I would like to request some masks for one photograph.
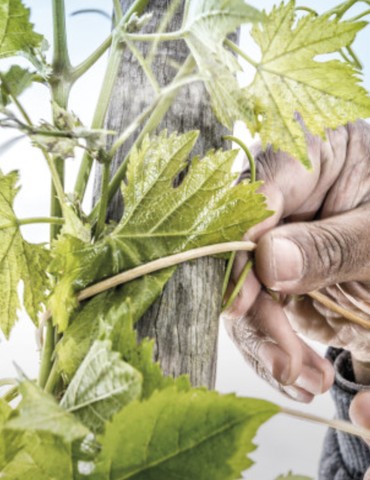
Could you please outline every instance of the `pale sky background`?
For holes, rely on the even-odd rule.
[[[316,478],[317,465],[326,428],[278,415],[260,429],[256,439],[259,449],[252,455],[257,463],[244,476],[251,480],[273,480],[280,474],[291,471]],[[333,406],[329,393],[318,397],[308,406],[287,400],[259,379],[247,366],[226,335],[221,325],[220,329],[217,389],[221,392],[234,392],[239,395],[262,398],[284,405],[329,417],[333,416]],[[19,217],[47,216],[49,211],[49,184],[48,171],[41,156],[25,140],[19,142],[0,156],[0,168],[4,173],[18,168],[21,172],[22,189],[16,201],[16,210]],[[109,34],[110,21],[97,15],[68,16],[71,12],[84,8],[100,8],[109,12],[111,3],[103,0],[67,0],[69,40],[73,65],[82,60]],[[38,355],[33,325],[23,317],[14,330],[10,342],[0,337],[0,378],[15,375],[13,361],[31,378],[35,378],[38,368]],[[97,95],[99,91],[105,63],[104,58],[89,73],[84,80],[76,85],[72,91],[70,107],[86,125],[90,123]],[[39,85],[23,94],[22,101],[33,119],[49,118],[50,105],[46,88]],[[40,0],[26,0],[26,4],[32,8],[32,18],[38,31],[51,40],[52,25],[50,1]],[[354,48],[365,65],[364,74],[366,88],[370,88],[369,34],[368,30],[359,35]],[[47,240],[47,226],[31,226],[22,228],[27,240],[38,242]],[[67,160],[67,188],[73,187],[78,161]],[[270,0],[250,1],[256,7],[270,9],[274,3]],[[321,12],[324,3],[316,0],[305,4]],[[0,146],[9,137],[9,132],[0,132]],[[325,0],[325,10],[340,2]],[[243,45],[248,43],[247,32],[243,32],[242,39]],[[259,55],[255,50],[249,50],[251,56]],[[0,68],[10,62],[1,61]],[[323,347],[315,345],[322,352]],[[238,133],[242,132],[239,126]]]

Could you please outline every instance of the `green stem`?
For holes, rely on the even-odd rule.
[[[18,386],[14,386],[14,387],[7,391],[5,395],[1,397],[3,401],[7,402],[8,403],[15,399],[19,394],[19,388]]]
[[[72,83],[73,83],[86,73],[102,56],[109,48],[111,46],[113,37],[112,33],[88,58],[72,69],[71,74],[71,79]]]
[[[239,277],[236,285],[230,296],[227,301],[223,306],[223,311],[227,310],[232,304],[235,300],[241,289],[247,276],[251,269],[253,265],[252,261],[248,261],[244,267]]]
[[[361,70],[363,67],[363,66],[360,61],[356,54],[351,47],[352,46],[347,46],[346,49],[353,61],[352,62],[355,67]]]
[[[128,40],[146,42],[151,42],[174,41],[182,39],[186,33],[180,30],[173,32],[167,32],[147,34],[137,33],[129,33],[125,34],[123,38],[127,38]]]
[[[64,224],[64,220],[62,218],[58,217],[31,217],[33,218],[16,219],[12,222],[5,224],[0,225],[0,230],[4,230],[5,229],[14,227],[19,226],[44,223],[51,224],[63,225]]]
[[[152,71],[141,52],[137,49],[133,43],[129,41],[125,41],[127,45],[138,62],[146,75],[155,93],[158,95],[160,94],[160,88],[159,84]]]
[[[30,118],[25,110],[19,101],[17,97],[13,94],[6,81],[3,74],[0,71],[0,76],[2,87],[5,91],[11,98],[23,117],[28,125],[32,127],[32,122]]]
[[[366,16],[370,15],[370,10],[367,10],[362,13],[354,17],[350,18],[349,22],[354,22],[359,20]]]
[[[52,94],[52,100],[62,108],[66,109],[68,105],[69,94],[71,86],[71,81],[70,77],[71,67],[68,50],[67,41],[64,0],[52,0],[53,26],[54,45],[52,62],[53,72],[50,82]],[[63,206],[65,201],[64,186],[64,159],[60,158],[51,158],[45,150],[44,153],[52,176],[51,197],[51,204],[50,209],[51,217],[62,217]],[[47,378],[52,367],[52,359],[54,352],[54,328],[50,320],[47,324],[45,340],[42,352],[39,379],[40,385],[44,386]],[[60,230],[60,226],[53,223],[50,227],[50,241],[56,238]],[[54,122],[56,122],[55,112],[53,112]]]
[[[53,36],[54,40],[53,57],[52,65],[53,71],[50,83],[51,84],[53,100],[62,108],[66,108],[71,84],[70,75],[71,67],[68,50],[66,29],[64,0],[52,0],[53,26]]]
[[[325,14],[329,16],[334,15],[339,19],[341,19],[350,8],[357,3],[365,3],[366,5],[370,5],[370,0],[348,0],[328,11]]]
[[[222,298],[224,298],[229,282],[231,275],[232,269],[235,259],[236,255],[236,251],[235,251],[231,253],[228,261],[226,270],[225,274],[224,279],[222,290]]]
[[[51,319],[49,319],[47,323],[46,328],[45,338],[41,362],[38,383],[41,388],[44,388],[47,382],[50,372],[52,364],[52,358],[55,346],[54,337],[55,334]]]
[[[117,25],[120,22],[123,16],[122,8],[120,2],[120,0],[115,0],[113,1],[114,7],[114,13]]]
[[[161,21],[157,30],[157,33],[163,33],[166,29],[174,15],[180,4],[180,0],[173,0],[167,10]],[[158,48],[158,40],[154,40],[152,44],[149,52],[146,58],[148,64],[151,65]]]
[[[224,42],[224,44],[230,48],[232,50],[239,55],[250,64],[254,67],[256,68],[258,67],[258,63],[256,62],[247,55],[240,47],[230,40],[228,39],[227,38]]]
[[[244,142],[243,142],[237,137],[230,135],[228,135],[223,137],[225,140],[229,140],[239,145],[242,149],[246,155],[249,163],[250,169],[250,182],[253,183],[256,181],[256,167],[255,163],[254,158],[250,151]]]
[[[13,386],[18,385],[18,381],[16,379],[12,378],[3,378],[1,379],[0,380],[0,387],[5,386]]]
[[[95,238],[99,238],[104,230],[107,212],[108,202],[108,191],[110,175],[110,162],[106,161],[103,166],[102,182],[101,189],[101,195],[99,205],[99,210],[97,223],[95,233]]]
[[[299,6],[294,10],[299,11],[303,11],[307,12],[316,16],[318,16],[318,13],[314,10],[308,7],[303,6]]]
[[[153,112],[131,148],[139,146],[145,136],[153,132],[160,123],[176,97],[178,90],[182,85],[181,80],[186,79],[193,70],[195,66],[195,62],[192,56],[189,55],[173,80],[173,84],[178,85],[175,89],[173,89],[165,96],[160,99]],[[130,152],[128,152],[110,183],[108,193],[108,202],[112,199],[119,187],[126,174],[127,164]],[[96,218],[99,207],[99,201],[95,206],[88,219],[93,222]],[[112,148],[114,153],[120,145],[123,145],[121,140],[118,144],[119,138]],[[170,89],[171,85],[166,88]],[[130,129],[130,125],[126,130]]]
[[[60,379],[60,373],[56,361],[54,361],[50,370],[44,389],[47,393],[53,394],[54,391]]]
[[[106,115],[111,98],[112,93],[122,56],[123,47],[117,39],[112,42],[112,50],[109,57],[107,69],[104,77],[102,86],[91,126],[92,129],[98,129],[103,127]],[[77,197],[82,200],[85,193],[93,162],[91,156],[86,152],[83,157],[77,178],[74,191]],[[148,4],[149,0],[136,0],[131,7],[122,18],[120,24],[123,24],[129,20],[133,13],[140,14]]]

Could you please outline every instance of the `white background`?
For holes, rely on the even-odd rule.
[[[325,428],[279,415],[263,426],[257,435],[256,442],[259,446],[258,450],[252,454],[257,463],[244,476],[251,480],[272,480],[282,473],[286,473],[290,470],[316,478],[317,466],[323,439]],[[290,402],[262,382],[246,365],[227,337],[221,324],[220,328],[217,388],[220,392],[234,392],[240,395],[267,399],[282,405],[298,408],[328,417],[333,416],[334,409],[329,393],[318,397],[308,406]],[[1,151],[0,168],[5,173],[18,168],[21,172],[22,189],[16,201],[16,210],[19,217],[47,216],[49,211],[49,178],[47,169],[42,158],[30,148],[27,140],[23,140],[5,151]],[[7,377],[15,375],[13,362],[17,363],[29,377],[34,378],[37,374],[39,358],[32,324],[23,317],[16,327],[9,342],[0,337],[0,378]],[[85,58],[109,33],[110,21],[100,16],[91,14],[72,17],[68,16],[67,20],[72,61],[74,65]],[[90,123],[96,98],[100,88],[105,62],[104,58],[90,72],[83,81],[77,84],[72,91],[70,106],[86,125]],[[24,94],[21,100],[34,120],[41,118],[48,119],[50,108],[47,89],[39,85]],[[24,2],[31,7],[33,20],[37,30],[51,40],[51,2],[43,0],[28,0]],[[365,65],[364,73],[366,86],[369,90],[369,71],[370,65],[365,40],[370,35],[367,31],[360,34],[356,43],[356,50]],[[104,9],[109,13],[110,3],[97,0],[66,1],[68,14],[82,8],[97,8]],[[34,242],[47,241],[47,226],[29,226],[22,229],[27,239]],[[71,190],[74,182],[78,162],[68,161],[67,180],[67,188]],[[270,9],[274,2],[270,0],[261,0],[257,2],[249,2],[259,8]],[[306,4],[318,11],[323,11],[322,2],[312,0]],[[0,145],[12,135],[8,132],[1,131],[0,136]],[[332,7],[339,2],[326,0],[325,9]],[[248,35],[245,31],[242,37],[242,42],[247,45]],[[256,58],[258,51],[249,49],[250,55]],[[9,61],[1,61],[0,67],[4,67]],[[322,353],[324,347],[316,345]]]

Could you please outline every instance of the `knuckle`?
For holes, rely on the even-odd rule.
[[[329,277],[338,273],[345,271],[348,267],[353,265],[354,258],[354,241],[352,236],[344,230],[339,230],[334,226],[321,226],[308,232],[310,238],[309,239],[313,249],[313,256],[314,260],[317,264],[317,267],[327,274]]]

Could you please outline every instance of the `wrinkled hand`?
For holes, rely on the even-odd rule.
[[[266,195],[269,207],[275,214],[248,232],[248,239],[257,242],[254,271],[249,275],[236,300],[225,316],[227,330],[247,360],[261,376],[291,397],[301,401],[310,401],[314,395],[326,391],[333,383],[333,369],[328,360],[322,358],[303,342],[296,332],[329,345],[345,348],[351,351],[357,380],[370,385],[370,332],[349,322],[306,296],[296,296],[318,289],[344,307],[359,312],[370,321],[370,126],[362,121],[327,132],[327,141],[307,134],[308,153],[314,169],[310,173],[300,163],[283,153],[269,150],[256,153],[257,178],[264,181],[261,191]],[[240,252],[235,263],[233,277],[235,283],[246,261],[246,254]],[[262,285],[279,293],[280,301],[275,301]],[[233,288],[233,281],[228,288]]]

